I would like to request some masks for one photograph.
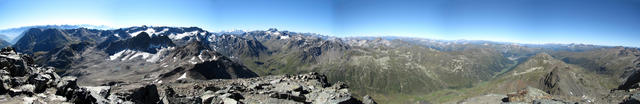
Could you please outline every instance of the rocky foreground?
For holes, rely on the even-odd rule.
[[[367,96],[360,100],[353,97],[345,84],[340,82],[333,84],[328,83],[326,77],[317,73],[312,73],[297,75],[270,76],[244,79],[229,79],[197,80],[186,78],[179,78],[170,82],[159,81],[130,83],[116,82],[106,83],[102,86],[78,86],[77,82],[77,78],[69,76],[62,77],[55,73],[55,69],[50,67],[46,68],[38,66],[34,63],[32,58],[27,55],[16,53],[13,48],[3,48],[0,52],[0,89],[0,103],[6,104],[21,103],[31,104],[62,103],[113,103],[136,104],[140,103],[149,104],[156,104],[160,103],[167,104],[207,104],[270,103],[287,104],[306,103],[335,104],[340,103],[355,104],[353,103],[375,104],[374,100]]]
[[[640,104],[640,70],[634,70],[630,77],[621,85],[617,89],[612,89],[609,93],[602,97],[595,98],[595,100],[583,99],[568,99],[566,96],[550,94],[542,90],[538,89],[534,87],[527,87],[523,89],[505,95],[501,94],[490,94],[468,98],[464,100],[456,103],[463,104],[527,104],[580,104],[584,103],[591,104],[591,103],[598,104]],[[637,65],[640,66],[640,64]]]
[[[549,94],[542,90],[532,87],[528,87],[505,95],[499,94],[490,94],[468,98],[457,103],[462,104],[584,104],[582,103],[591,104],[591,103],[598,104],[614,104],[618,103],[623,104],[640,104],[640,93],[636,90],[612,90],[610,94],[607,97],[599,98],[599,101],[592,101],[582,100],[566,99],[561,96],[557,96]]]

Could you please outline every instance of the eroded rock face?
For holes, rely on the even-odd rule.
[[[630,73],[626,80],[619,86],[618,86],[617,90],[624,90],[635,89],[640,88],[640,57],[633,62],[636,66],[626,68],[631,71],[627,73]]]

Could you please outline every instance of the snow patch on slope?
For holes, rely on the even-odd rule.
[[[126,50],[125,50],[118,52],[110,56],[109,55],[109,60],[114,60],[121,57],[124,52],[126,52]]]
[[[178,34],[173,34],[169,35],[169,38],[174,39],[181,39],[185,37],[197,35],[198,33],[198,31],[193,31],[189,32],[186,32]]]
[[[134,37],[143,32],[145,32],[151,35],[154,35],[155,34],[155,30],[152,28],[148,28],[147,30],[134,32],[135,33],[130,33],[131,37]]]
[[[210,42],[211,42],[215,41],[216,37],[215,35],[211,35],[206,39]]]
[[[522,72],[517,73],[519,72],[513,73],[514,77],[515,76],[524,74],[535,71],[536,70],[545,69],[542,67],[535,67],[531,68]]]
[[[19,55],[17,54],[10,54],[8,55],[0,55],[0,57],[11,58],[9,59],[20,60],[21,59]]]
[[[170,50],[172,50],[176,48],[174,47],[170,47],[166,48],[163,48],[161,49],[155,54],[145,61],[150,62],[156,62],[163,58],[166,55],[164,54],[168,54]]]
[[[280,36],[280,39],[289,39],[289,36]]]
[[[194,56],[188,61],[192,64],[197,64],[198,63],[195,56]]]
[[[117,60],[119,59],[121,61],[131,60],[133,59],[140,58],[147,61],[148,62],[156,62],[163,58],[165,54],[166,54],[171,50],[176,49],[173,47],[169,47],[167,48],[163,48],[161,49],[156,53],[155,54],[141,51],[131,50],[129,49],[123,50],[114,54],[110,56],[108,60]]]
[[[146,59],[153,54],[145,52],[136,51],[134,54],[129,56],[127,60],[132,60],[133,59],[141,56],[143,58],[141,59]]]
[[[187,76],[187,72],[183,73],[179,78],[175,79],[178,80],[187,78],[186,74]]]
[[[169,31],[169,28],[165,28],[161,31],[154,34],[161,34],[166,32]]]

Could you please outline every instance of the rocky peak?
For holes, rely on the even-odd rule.
[[[235,62],[219,53],[210,49],[201,42],[199,41],[194,41],[184,46],[178,47],[173,50],[162,61],[164,69],[170,69],[160,75],[166,83],[172,81],[179,79],[223,79],[240,78],[244,78],[257,77],[258,75],[247,68],[243,65],[239,63]]]
[[[159,48],[176,46],[175,45],[171,39],[170,39],[166,36],[155,36],[151,37],[148,33],[144,32],[143,32],[129,39],[117,41],[109,43],[103,43],[97,48],[104,48],[107,53],[111,55],[121,51],[127,49],[152,53],[156,53],[159,49]]]
[[[184,49],[186,49],[190,51],[194,51],[207,50],[212,50],[206,45],[204,44],[207,44],[200,41],[194,41],[192,42],[191,42],[185,46],[184,45]]]
[[[223,50],[222,54],[223,53],[228,56],[244,56],[257,57],[261,54],[267,51],[267,47],[263,45],[260,41],[256,40],[252,37],[250,38],[246,38],[240,37],[233,35],[222,35],[217,41],[212,43],[214,45],[219,48],[221,48],[217,50]]]
[[[144,32],[141,32],[141,33],[131,38],[133,41],[148,41],[150,38],[151,40],[151,38],[148,33]]]
[[[183,28],[185,32],[195,31],[199,31],[200,32],[204,31],[204,30],[198,27],[189,27],[187,28]]]
[[[15,47],[16,51],[31,54],[34,52],[43,51],[47,51],[64,46],[66,44],[72,40],[67,36],[65,32],[59,29],[52,28],[50,29],[40,29],[32,28],[34,29],[29,29],[24,35],[13,47]]]
[[[544,52],[540,53],[539,53],[534,56],[531,57],[531,59],[542,60],[549,60],[554,59],[552,56]]]
[[[266,31],[273,32],[277,32],[279,30],[275,28],[271,28]]]
[[[177,60],[187,61],[195,59],[199,59],[198,61],[208,60],[212,59],[216,59],[223,56],[221,54],[212,50],[208,47],[204,45],[205,43],[198,41],[194,41],[184,46],[178,47],[169,54],[168,57],[176,57],[173,59],[169,59],[164,61],[170,63],[172,62],[170,61],[179,61]],[[192,57],[196,57],[197,58],[192,58]]]

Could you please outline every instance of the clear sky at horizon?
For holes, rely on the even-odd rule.
[[[640,0],[0,0],[0,29],[34,25],[63,24],[87,24],[117,26],[119,27],[147,25],[162,26],[198,26],[210,31],[239,30],[264,30],[274,27],[279,29],[300,32],[309,32],[342,37],[347,36],[404,36],[451,40],[465,39],[470,40],[483,40],[524,43],[579,43],[603,45],[640,47]]]

